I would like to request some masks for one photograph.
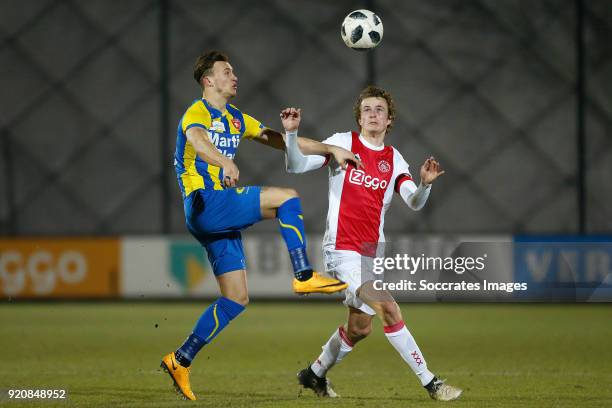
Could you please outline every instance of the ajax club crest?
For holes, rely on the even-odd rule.
[[[387,161],[383,160],[378,163],[378,170],[382,173],[386,173],[390,171],[391,170],[391,166],[390,165]]]

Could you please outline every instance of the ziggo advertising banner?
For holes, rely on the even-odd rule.
[[[0,294],[5,297],[24,298],[70,298],[74,297],[89,298],[116,297],[119,293],[118,284],[120,249],[119,239],[0,239]]]
[[[395,298],[402,302],[471,301],[560,301],[575,302],[612,301],[612,237],[549,237],[402,235],[388,238],[384,256],[374,259],[372,265],[362,265],[363,278],[376,279],[379,287],[392,292]],[[123,237],[119,239],[30,239],[0,240],[0,296],[16,298],[126,298],[139,299],[216,297],[218,293],[217,283],[204,250],[197,242],[189,237],[152,236],[148,237]],[[252,234],[243,241],[247,260],[249,292],[252,298],[273,298],[296,299],[291,290],[292,270],[284,243],[278,234]],[[316,270],[323,270],[324,262],[320,236],[310,235],[308,242],[309,257]]]

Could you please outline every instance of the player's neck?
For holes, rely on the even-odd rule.
[[[207,101],[209,105],[222,112],[226,111],[226,105],[228,102],[227,98],[220,94],[212,92],[208,92],[204,91],[203,94],[203,98]]]
[[[383,146],[384,144],[385,132],[379,133],[373,133],[365,131],[362,131],[361,135],[367,142],[375,146]]]

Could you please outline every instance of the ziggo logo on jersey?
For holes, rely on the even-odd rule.
[[[366,187],[374,190],[381,189],[385,189],[388,184],[388,180],[380,180],[379,178],[368,175],[363,171],[352,168],[349,174],[349,182],[356,185],[362,185]]]

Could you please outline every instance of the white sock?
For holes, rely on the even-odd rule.
[[[413,337],[406,327],[403,321],[402,321],[394,325],[384,327],[385,335],[389,341],[419,378],[423,386],[427,385],[434,377],[434,374],[429,371],[425,360],[420,350]]]
[[[322,348],[322,352],[316,361],[312,363],[311,368],[316,375],[321,378],[325,377],[328,370],[338,363],[353,349],[353,345],[348,338],[342,325],[334,332],[327,342]]]

